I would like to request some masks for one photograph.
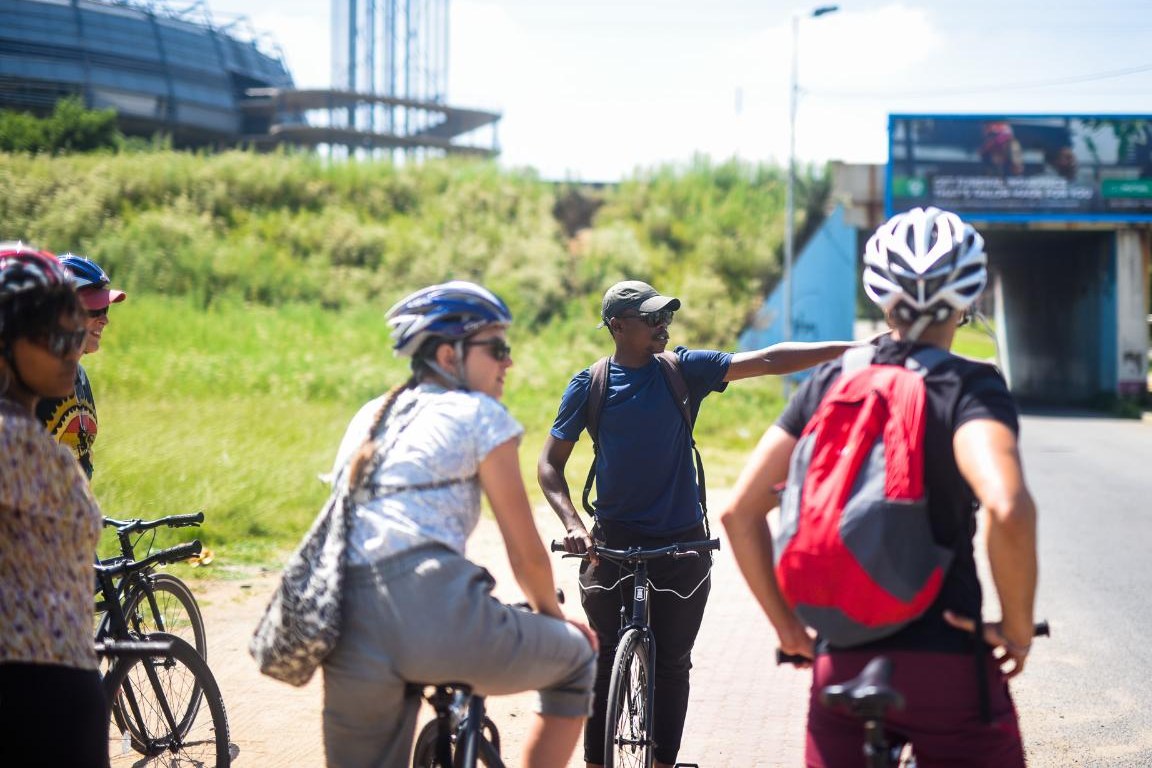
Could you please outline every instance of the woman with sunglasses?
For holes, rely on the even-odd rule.
[[[85,369],[79,366],[74,389],[66,398],[43,398],[37,406],[37,415],[53,437],[70,448],[89,478],[93,476],[92,445],[97,435],[97,416],[91,385]],[[82,256],[67,253],[58,259],[70,273],[86,315],[87,335],[83,353],[90,354],[99,351],[103,333],[109,322],[108,312],[111,304],[124,301],[127,295],[122,291],[109,288],[110,280],[102,268],[95,262]]]
[[[408,764],[420,699],[405,692],[407,683],[467,682],[482,696],[539,690],[538,708],[520,764],[528,768],[567,765],[589,711],[595,656],[593,635],[585,626],[566,620],[558,604],[549,558],[537,532],[519,464],[518,447],[524,429],[500,403],[512,359],[505,333],[513,318],[503,301],[477,284],[455,281],[419,290],[396,303],[388,313],[395,355],[411,357],[412,376],[406,383],[364,406],[350,423],[334,464],[335,483],[347,483],[353,502],[339,641],[324,663],[324,737],[328,765],[343,768],[385,767]],[[487,497],[503,538],[514,575],[534,612],[518,611],[492,598],[493,580],[485,570],[464,558],[465,544],[480,518],[481,492]]]
[[[99,767],[108,766],[108,714],[103,697],[92,638],[92,555],[100,539],[101,517],[86,480],[69,451],[50,438],[34,415],[38,399],[64,397],[72,390],[86,336],[83,312],[69,275],[54,256],[21,243],[0,244],[0,543],[0,743],[0,765]]]

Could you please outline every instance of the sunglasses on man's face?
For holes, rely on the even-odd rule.
[[[91,319],[99,318],[100,317],[104,317],[108,315],[108,308],[104,306],[104,308],[92,310],[86,310],[87,316]]]
[[[511,358],[512,348],[504,339],[498,338],[492,338],[486,340],[465,342],[466,347],[482,346],[487,347],[490,354],[495,361],[499,362],[503,362]]]
[[[38,335],[30,340],[56,357],[62,358],[83,349],[87,334],[87,330],[68,331],[61,328]]]
[[[654,328],[663,325],[670,325],[673,321],[675,312],[672,310],[665,309],[652,312],[642,312],[635,315],[629,315],[621,316],[621,319],[641,319],[650,327]]]

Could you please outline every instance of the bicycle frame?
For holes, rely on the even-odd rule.
[[[117,648],[116,641],[108,646],[107,639],[130,642],[139,639],[133,637],[117,595],[118,589],[115,579],[117,575],[121,576],[121,584],[135,563],[128,561],[110,565],[96,566],[97,579],[103,598],[107,602],[108,632],[106,636],[98,639],[98,648],[104,640],[104,647]],[[169,706],[166,698],[162,694],[157,696],[157,700],[172,732],[177,732],[179,722]],[[123,690],[133,718],[139,723],[143,719],[138,701],[130,687]],[[161,691],[163,686],[152,664],[143,665],[150,684],[155,691]],[[113,663],[108,673],[112,673],[118,661]]]
[[[621,607],[621,624],[608,694],[605,740],[605,766],[616,766],[616,753],[626,752],[629,757],[640,757],[648,767],[653,764],[653,752],[656,747],[652,732],[656,642],[649,623],[651,587],[648,578],[648,561],[663,557],[699,557],[705,552],[719,549],[720,543],[718,539],[684,542],[653,548],[634,547],[620,550],[597,546],[589,553],[618,564],[623,571],[630,571],[633,580],[631,614],[625,605]],[[551,551],[567,552],[562,542],[552,541]],[[621,713],[627,723],[623,734],[618,729]],[[629,680],[635,669],[642,669],[642,677]],[[565,556],[583,557],[588,555],[572,555]]]
[[[161,613],[147,580],[154,567],[159,564],[177,562],[194,557],[200,553],[202,546],[198,539],[190,542],[159,551],[141,560],[135,560],[121,556],[95,562],[99,597],[96,608],[106,615],[97,632],[97,641],[113,638],[118,639],[131,639],[136,628],[129,626],[123,603],[124,598],[131,593],[133,586],[138,586],[149,602],[149,607],[155,617]]]
[[[426,724],[416,744],[414,759],[418,767],[433,765],[424,761],[434,756],[434,765],[454,768],[475,768],[482,760],[491,768],[504,765],[499,759],[500,739],[496,727],[487,717],[484,697],[474,694],[470,686],[463,684],[437,684],[432,693],[424,696],[435,712],[435,720]],[[425,731],[433,730],[435,739],[432,753],[426,752]],[[412,689],[421,690],[429,686],[413,685]]]

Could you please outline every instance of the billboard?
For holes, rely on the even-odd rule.
[[[889,116],[889,154],[886,205],[889,214],[916,206],[931,205],[992,220],[1075,220],[1152,221],[1152,115],[894,115]]]

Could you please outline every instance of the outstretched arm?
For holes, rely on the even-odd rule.
[[[782,375],[797,372],[836,358],[850,348],[867,342],[783,342],[758,350],[734,354],[726,375],[723,381],[729,382],[747,378],[768,375]]]
[[[781,651],[814,658],[814,641],[780,592],[774,573],[772,538],[766,515],[777,505],[775,487],[786,478],[790,458],[797,440],[775,424],[767,430],[738,478],[732,494],[720,515],[733,554],[747,583],[778,635]]]
[[[989,419],[978,419],[964,424],[955,433],[954,446],[958,467],[985,510],[987,525],[986,543],[990,568],[1002,610],[1002,622],[989,625],[988,641],[1002,648],[1016,663],[1008,673],[1010,677],[1021,672],[1033,637],[1034,605],[1038,577],[1037,540],[1037,514],[1035,504],[1025,484],[1016,435],[1005,424]]]

